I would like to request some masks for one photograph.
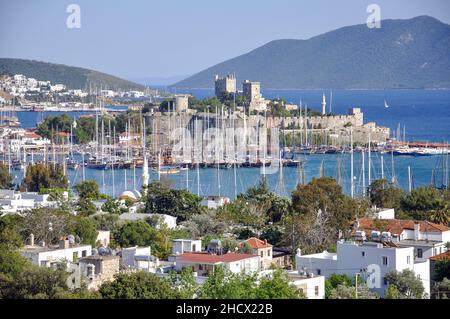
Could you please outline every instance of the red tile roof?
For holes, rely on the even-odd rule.
[[[28,138],[32,138],[37,139],[41,138],[41,136],[33,132],[26,132],[24,135],[24,137]]]
[[[450,250],[448,251],[435,256],[428,258],[431,260],[435,261],[450,260]]]
[[[434,232],[441,233],[446,231],[450,231],[450,227],[445,226],[433,223],[426,221],[404,220],[392,219],[380,219],[378,221],[386,225],[386,230],[394,234],[400,235],[404,230],[414,230],[414,224],[419,223],[420,227],[420,231],[427,232]],[[359,225],[357,229],[363,230],[365,231],[378,230],[374,225],[377,220],[369,218],[362,218],[357,221]]]
[[[224,262],[233,262],[249,258],[257,257],[257,255],[250,254],[234,253],[228,253],[221,255],[213,255],[206,252],[193,252],[191,253],[185,253],[181,254],[176,257],[176,261],[181,261],[194,263],[213,264]]]
[[[252,237],[243,242],[245,242],[253,249],[268,248],[273,246],[270,244],[265,240],[264,241],[254,237]],[[243,244],[242,242],[241,245]]]

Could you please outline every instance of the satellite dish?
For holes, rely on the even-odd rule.
[[[105,254],[106,256],[108,252],[106,248],[102,247],[98,248],[98,251],[99,255],[104,256]]]

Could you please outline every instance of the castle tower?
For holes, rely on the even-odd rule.
[[[324,94],[323,93],[322,100],[322,115],[325,115],[326,113],[326,99]]]

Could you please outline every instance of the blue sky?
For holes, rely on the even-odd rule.
[[[192,74],[210,66],[249,51],[272,40],[284,38],[305,39],[343,26],[365,23],[367,17],[366,8],[371,2],[380,5],[382,19],[399,18],[409,18],[420,15],[430,15],[450,24],[450,1],[446,0],[302,0],[131,0],[124,1],[99,0],[0,0],[0,57],[28,58],[90,68],[127,78],[154,77],[166,77]],[[66,25],[66,8],[71,2],[81,6],[81,29],[68,29]]]

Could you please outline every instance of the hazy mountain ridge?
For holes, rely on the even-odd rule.
[[[92,88],[101,87],[115,90],[119,89],[124,90],[138,89],[141,90],[145,88],[142,85],[129,81],[104,73],[84,68],[70,66],[33,60],[6,58],[0,58],[0,74],[7,72],[13,74],[20,74],[40,80],[51,81],[52,84],[60,83],[64,84],[71,89],[85,89],[91,82]]]
[[[450,88],[450,26],[428,16],[422,16],[405,20],[383,20],[380,29],[369,29],[365,24],[345,27],[305,40],[282,39],[272,41],[245,54],[218,64],[175,84],[178,88],[201,88],[212,87],[214,74],[236,73],[238,83],[246,79],[261,81],[263,88],[317,89],[322,88],[351,89],[423,88]]]

